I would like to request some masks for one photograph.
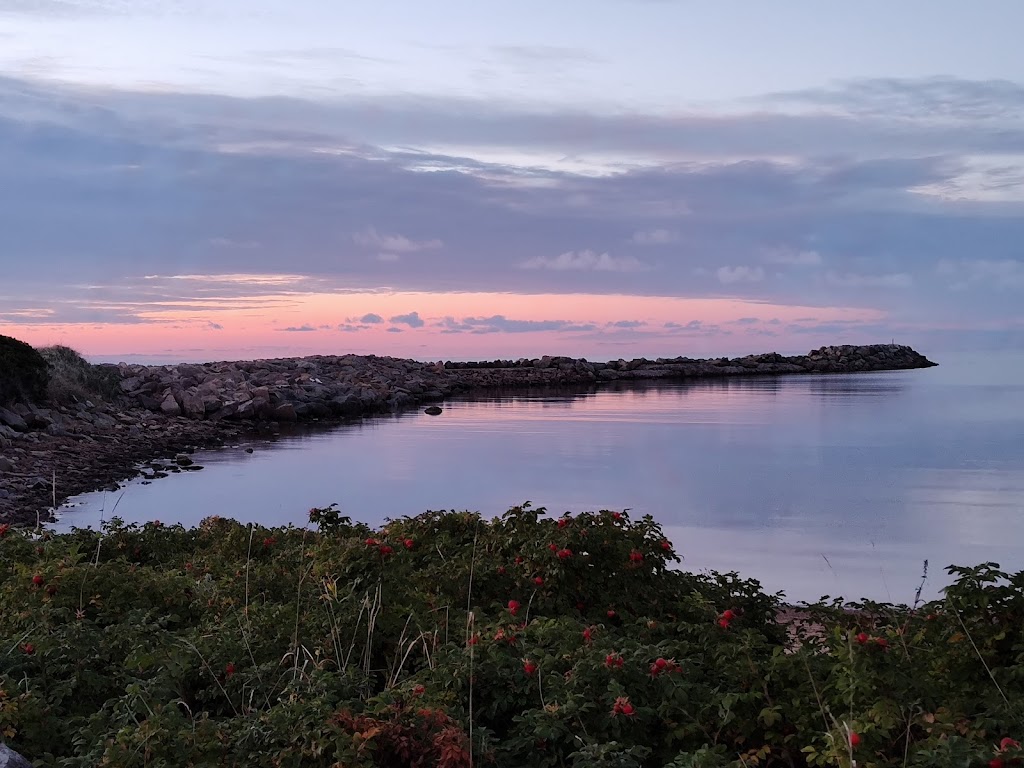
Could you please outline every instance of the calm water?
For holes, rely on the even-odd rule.
[[[995,561],[1012,570],[1024,567],[1024,391],[1015,371],[945,366],[925,371],[727,381],[570,394],[532,394],[447,403],[441,417],[413,413],[259,443],[195,455],[205,469],[145,484],[131,482],[121,492],[83,495],[63,514],[58,527],[95,525],[112,511],[129,521],[159,520],[194,525],[212,513],[270,524],[305,523],[308,508],[337,502],[345,514],[369,523],[431,509],[473,509],[491,516],[527,499],[556,513],[606,508],[652,514],[662,522],[691,569],[736,570],[795,600],[831,595],[911,602],[926,558],[931,564],[924,595],[933,597],[946,582],[944,566]]]

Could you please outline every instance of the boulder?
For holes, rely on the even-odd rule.
[[[0,424],[5,425],[10,428],[20,432],[28,431],[28,425],[23,417],[11,410],[0,407]]]
[[[0,768],[33,768],[32,763],[20,754],[11,749],[4,744],[0,743]]]
[[[444,410],[440,407],[435,405],[431,405],[424,409],[424,413],[430,415],[437,415],[441,414]]]
[[[181,415],[181,408],[174,396],[172,392],[168,392],[160,404],[160,410],[167,416],[177,416]]]

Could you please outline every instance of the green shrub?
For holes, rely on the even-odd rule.
[[[897,606],[820,604],[807,608],[815,632],[800,632],[794,643],[774,621],[778,600],[734,574],[693,575],[669,567],[677,555],[654,520],[605,511],[552,520],[525,504],[490,522],[475,514],[430,512],[372,530],[328,508],[310,511],[320,530],[263,527],[210,517],[198,529],[110,522],[103,531],[40,536],[0,528],[0,738],[41,764],[65,766],[410,766],[526,768],[711,768],[715,766],[973,766],[1022,757],[1020,703],[1024,698],[1024,574],[1005,574],[993,564],[952,571],[957,580],[944,599],[916,611]]]
[[[96,397],[111,398],[118,392],[119,375],[113,366],[96,366],[91,364],[72,348],[61,345],[39,348],[39,353],[46,361],[49,371],[48,399],[56,403],[65,403],[81,401]]]
[[[27,344],[11,337],[0,335],[0,405],[17,401],[38,402],[45,398],[48,381],[48,374],[46,361],[34,348]]]

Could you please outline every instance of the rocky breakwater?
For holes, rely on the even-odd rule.
[[[582,359],[549,356],[533,359],[428,363],[388,357],[348,355],[168,366],[119,365],[122,392],[132,405],[167,417],[216,422],[288,422],[355,417],[402,409],[475,390],[585,384],[628,380],[687,379],[735,376],[860,372],[922,368],[936,365],[909,347],[898,345],[846,346],[823,347],[803,356],[784,356],[773,353],[736,358],[696,359],[684,357],[593,362]]]

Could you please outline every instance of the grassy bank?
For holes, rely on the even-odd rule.
[[[212,518],[193,531],[156,523],[56,536],[3,529],[0,540],[0,734],[10,745],[44,765],[87,766],[251,765],[256,766],[657,766],[982,765],[1021,754],[1008,738],[1021,737],[1024,694],[1024,574],[1002,575],[991,565],[960,572],[944,601],[912,609],[870,605],[853,614],[836,604],[811,606],[809,617],[823,628],[794,647],[775,620],[777,600],[734,574],[699,576],[668,568],[677,552],[654,521],[608,511],[553,520],[526,505],[490,522],[470,513],[428,513],[374,530],[341,517],[332,508],[310,512],[319,530],[268,529]]]

